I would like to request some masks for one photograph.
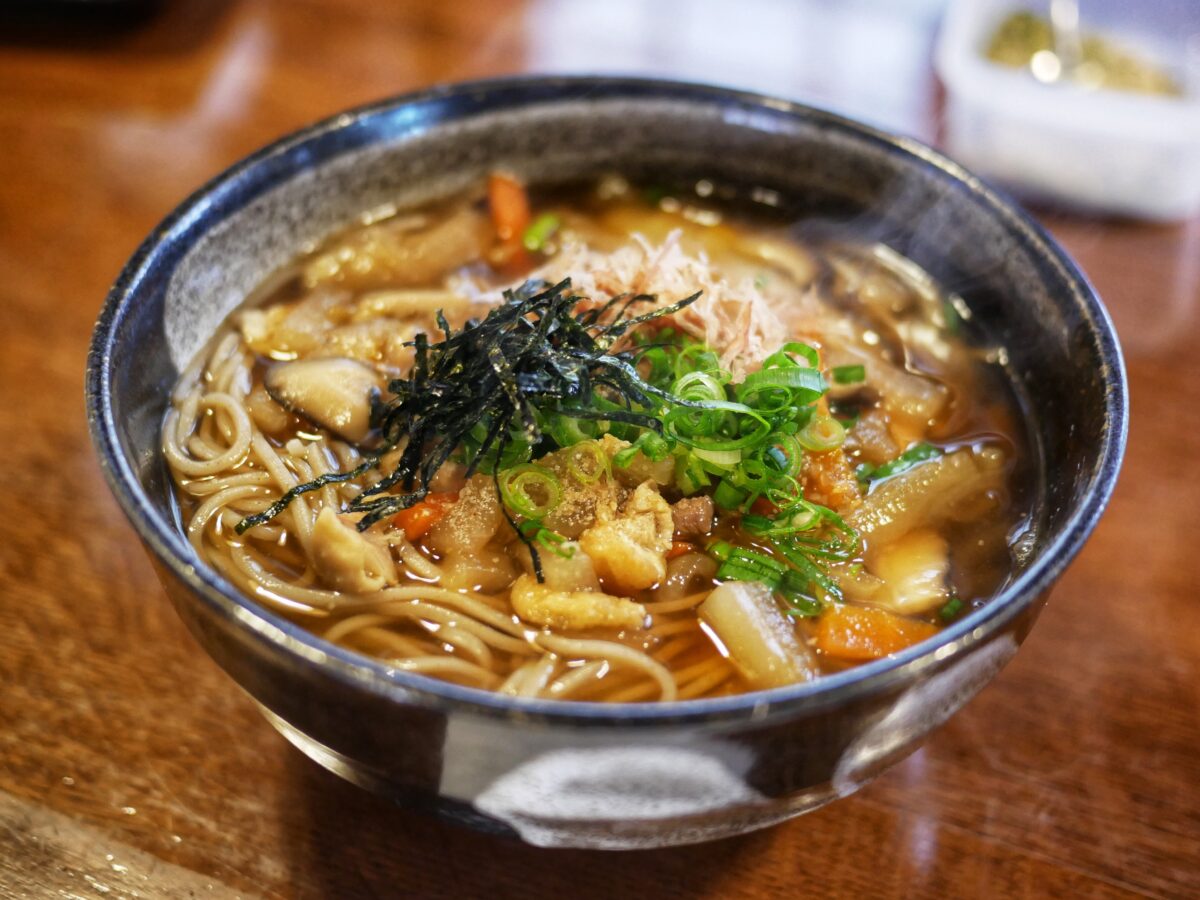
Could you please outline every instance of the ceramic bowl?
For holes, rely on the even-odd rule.
[[[846,795],[901,759],[975,694],[1016,653],[1053,584],[1087,539],[1114,487],[1126,435],[1127,393],[1119,347],[1107,314],[1086,279],[1042,228],[997,192],[930,148],[797,103],[699,85],[631,79],[547,77],[443,86],[345,113],[292,134],[238,163],[191,196],[148,237],[121,274],[101,311],[87,365],[87,406],[93,440],[108,482],[155,562],[169,597],[201,646],[256,700],[271,723],[315,761],[361,786],[465,823],[551,847],[638,848],[702,841],[763,827]],[[1005,367],[1023,407],[1035,457],[1034,539],[1013,579],[990,603],[908,651],[809,683],[759,693],[674,703],[615,705],[519,700],[401,672],[332,645],[244,597],[198,557],[181,533],[158,437],[171,386],[221,322],[261,279],[362,212],[386,202],[419,205],[470,186],[498,165],[534,181],[572,180],[615,171],[638,177],[701,175],[721,183],[774,190],[807,219],[851,227],[909,257],[966,300],[976,334],[1006,349]]]

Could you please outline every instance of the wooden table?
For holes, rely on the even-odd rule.
[[[1045,214],[1046,222],[1091,275],[1117,321],[1129,363],[1135,418],[1124,475],[1107,517],[1058,590],[1024,649],[996,681],[907,761],[850,799],[768,831],[710,845],[620,856],[531,849],[455,829],[392,807],[328,775],[283,742],[233,684],[195,646],[165,601],[146,557],[101,480],[87,437],[82,407],[84,352],[104,291],[143,236],[192,188],[265,141],[340,108],[440,81],[519,71],[625,69],[727,81],[828,104],[928,138],[935,137],[937,97],[928,63],[936,4],[799,3],[741,0],[737,21],[722,19],[714,4],[635,0],[597,4],[551,0],[479,3],[165,0],[157,14],[131,21],[0,19],[0,404],[5,464],[0,539],[0,897],[215,897],[518,896],[522,897],[1097,896],[1200,894],[1200,528],[1200,430],[1200,223],[1154,226]]]

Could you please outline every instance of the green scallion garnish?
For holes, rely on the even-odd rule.
[[[958,596],[953,596],[939,609],[938,616],[944,621],[949,621],[955,618],[961,612],[964,607],[963,601]]]
[[[846,432],[841,423],[831,416],[825,415],[814,415],[807,424],[796,433],[795,438],[804,449],[814,452],[827,452],[838,448],[845,442]]]
[[[876,466],[869,463],[861,463],[855,470],[856,477],[863,486],[868,487],[878,482],[909,470],[921,463],[941,456],[943,451],[929,443],[917,443],[890,461]]]
[[[548,241],[557,231],[561,225],[560,219],[552,213],[547,212],[542,214],[527,227],[522,236],[522,245],[531,252],[540,252],[544,250]]]
[[[784,598],[789,604],[788,614],[799,616],[818,615],[823,606],[812,590],[815,583],[822,591],[825,587],[819,582],[828,580],[824,573],[814,573],[815,569],[807,562],[798,569],[756,551],[736,546],[724,541],[717,541],[708,548],[709,554],[720,563],[715,577],[722,581],[748,581],[761,583]]]
[[[569,474],[577,481],[582,484],[589,484],[597,482],[609,472],[609,458],[600,444],[595,441],[584,441],[571,446],[566,459],[566,467]]]
[[[573,558],[576,545],[564,546],[569,543],[566,537],[544,526],[540,520],[531,519],[520,523],[518,532],[530,547],[535,544],[565,559]]]
[[[831,371],[834,382],[840,385],[856,384],[865,381],[866,374],[864,365],[859,364],[857,365],[846,365],[833,367]]]
[[[557,507],[562,497],[562,486],[554,472],[537,464],[525,463],[500,472],[497,478],[502,499],[509,510],[528,519],[540,519]]]

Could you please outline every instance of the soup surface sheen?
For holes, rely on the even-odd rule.
[[[633,187],[620,178],[539,193],[498,172],[472,195],[420,211],[377,210],[273,277],[231,317],[176,385],[162,438],[187,536],[200,556],[251,597],[329,640],[404,670],[518,696],[615,702],[694,699],[787,685],[900,652],[986,601],[1011,574],[1025,528],[1026,451],[1018,417],[992,352],[967,340],[968,308],[887,247],[827,235],[703,180],[679,190]]]

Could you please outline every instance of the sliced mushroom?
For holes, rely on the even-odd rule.
[[[357,531],[351,523],[339,516],[329,507],[324,507],[315,522],[312,533],[311,559],[322,581],[334,590],[358,594],[371,593],[398,581],[395,564],[386,546]]]
[[[339,435],[352,443],[362,443],[371,431],[370,416],[372,399],[380,393],[383,385],[381,376],[368,366],[353,360],[342,358],[317,358],[278,363],[268,369],[263,382],[270,396],[287,409]]]

